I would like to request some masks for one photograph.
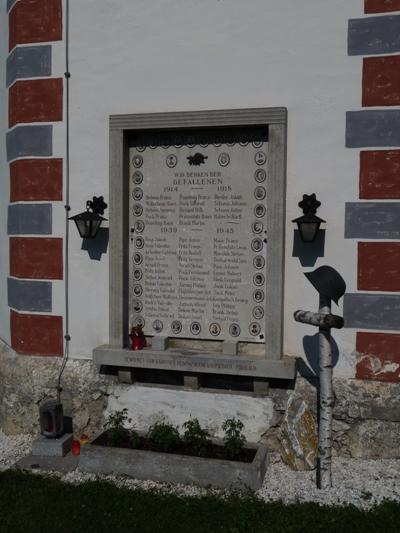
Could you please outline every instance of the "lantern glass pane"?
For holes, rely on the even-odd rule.
[[[319,222],[301,222],[298,224],[301,237],[304,242],[311,242],[315,240],[320,224]]]
[[[102,221],[100,220],[92,220],[91,223],[91,233],[93,238],[96,237],[98,231],[101,225]]]
[[[77,219],[79,220],[75,220],[81,238],[95,238],[102,221],[100,220],[82,220]]]
[[[79,233],[82,238],[85,238],[87,234],[87,221],[83,220],[75,220]]]

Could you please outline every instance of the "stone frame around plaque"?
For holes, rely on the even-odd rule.
[[[109,344],[110,352],[127,349],[128,331],[128,274],[129,226],[128,213],[129,207],[127,171],[129,162],[128,151],[128,136],[135,131],[242,126],[267,126],[269,143],[268,174],[270,176],[267,203],[267,216],[268,238],[266,300],[274,302],[265,318],[265,352],[263,360],[277,361],[283,358],[283,304],[285,231],[287,110],[282,107],[268,108],[183,112],[118,115],[110,116],[110,131],[109,234]],[[103,353],[103,364],[105,347],[94,348],[94,354]]]

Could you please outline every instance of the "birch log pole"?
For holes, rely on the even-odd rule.
[[[331,488],[332,484],[331,467],[332,445],[332,425],[334,398],[333,392],[332,369],[331,332],[330,328],[324,327],[319,327],[319,371],[320,393],[319,432],[319,459],[318,488],[325,489]],[[325,296],[320,295],[319,310],[319,314],[329,314],[331,311],[331,300]]]

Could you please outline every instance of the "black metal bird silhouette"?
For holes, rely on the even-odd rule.
[[[190,166],[191,165],[198,166],[205,163],[205,159],[209,158],[200,153],[196,153],[196,154],[187,157]]]

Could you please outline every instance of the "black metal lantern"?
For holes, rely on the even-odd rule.
[[[103,195],[99,197],[93,197],[93,201],[86,201],[86,211],[74,216],[70,217],[69,220],[74,220],[80,235],[83,238],[95,238],[100,227],[103,221],[108,220],[103,217],[104,211],[107,207],[107,205],[104,201]]]
[[[312,242],[316,239],[321,223],[326,222],[315,214],[321,203],[316,198],[315,193],[309,195],[303,195],[303,200],[298,205],[303,211],[303,216],[297,218],[291,221],[297,224],[300,235],[303,242]]]

